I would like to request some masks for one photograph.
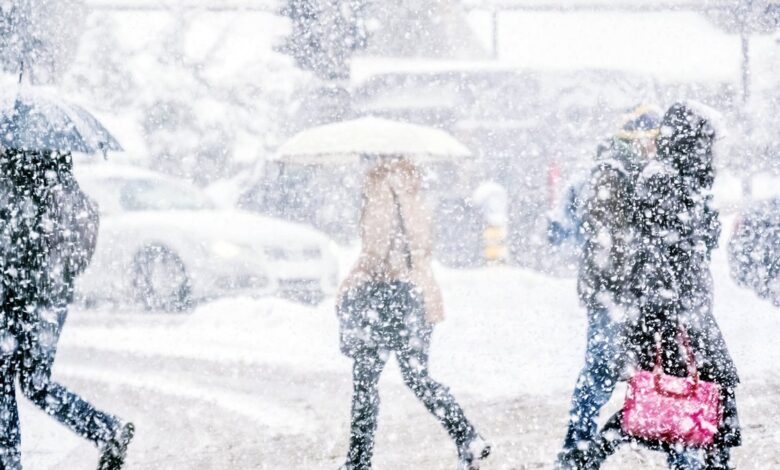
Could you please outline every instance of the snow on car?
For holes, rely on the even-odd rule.
[[[90,266],[78,282],[77,291],[86,299],[134,300],[150,310],[178,310],[186,308],[194,301],[229,294],[267,295],[274,294],[310,302],[318,302],[334,291],[338,276],[338,264],[332,253],[330,239],[315,230],[297,224],[235,210],[218,210],[204,193],[183,181],[129,166],[96,164],[78,167],[76,173],[83,190],[99,204],[101,216],[100,231],[95,255]]]

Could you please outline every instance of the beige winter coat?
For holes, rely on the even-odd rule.
[[[368,282],[383,282],[396,281],[409,282],[422,292],[427,321],[432,324],[443,320],[443,304],[441,291],[434,277],[431,265],[432,253],[432,215],[426,208],[419,190],[419,176],[410,172],[411,164],[402,161],[392,165],[386,165],[369,172],[364,184],[363,205],[360,224],[362,249],[356,264],[341,286],[339,299],[349,290]],[[411,268],[408,267],[407,256],[411,261]],[[403,220],[403,230],[400,224]]]

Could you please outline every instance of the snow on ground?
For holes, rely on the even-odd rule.
[[[337,323],[330,300],[315,308],[276,299],[227,298],[202,305],[189,315],[162,315],[91,310],[73,312],[62,339],[55,374],[104,407],[136,421],[139,437],[132,449],[128,468],[336,468],[346,451],[350,389],[350,362],[338,352]],[[552,278],[519,269],[497,267],[474,270],[440,270],[439,275],[446,297],[449,317],[435,330],[430,374],[450,387],[481,431],[496,444],[496,451],[486,469],[550,468],[564,431],[569,395],[582,361],[586,316],[577,303],[574,280]],[[744,380],[739,395],[746,445],[736,453],[739,468],[767,468],[780,460],[780,432],[772,431],[780,399],[780,350],[773,342],[780,328],[780,311],[729,280],[724,250],[715,255],[716,313]],[[455,453],[445,434],[404,387],[394,362],[382,377],[382,407],[375,468],[454,469]],[[89,468],[94,465],[95,451],[25,404],[22,409],[27,468]],[[645,451],[625,450],[607,468],[663,468],[663,458]],[[610,409],[620,405],[623,391],[617,391]]]

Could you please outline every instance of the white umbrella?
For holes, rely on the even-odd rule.
[[[310,128],[297,134],[279,148],[276,157],[287,162],[306,164],[333,164],[358,162],[361,156],[404,156],[419,162],[450,160],[454,158],[464,158],[471,155],[470,150],[448,133],[434,128],[373,117],[366,117],[357,119]]]

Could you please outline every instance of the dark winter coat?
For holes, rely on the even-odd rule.
[[[715,133],[708,121],[685,105],[672,106],[665,116],[658,142],[658,161],[648,163],[637,182],[635,220],[639,240],[629,292],[639,307],[630,336],[630,342],[642,368],[652,369],[656,355],[655,335],[660,334],[664,353],[664,366],[668,373],[686,375],[684,358],[677,339],[678,326],[683,327],[690,336],[701,378],[728,387],[734,387],[739,381],[735,366],[713,314],[712,279],[710,272],[710,253],[717,245],[720,229],[718,213],[712,206],[711,188],[713,180],[712,149]]]
[[[70,155],[35,154],[7,151],[0,158],[0,266],[2,270],[2,296],[12,295],[34,305],[67,302],[71,299],[74,278],[86,268],[95,249],[99,222],[96,206],[80,189],[71,172]]]
[[[622,294],[625,290],[625,284],[631,272],[630,262],[633,239],[632,215],[633,211],[633,194],[637,168],[645,158],[641,150],[636,148],[628,141],[614,139],[609,146],[602,147],[595,167],[591,173],[590,178],[581,191],[579,213],[581,224],[580,232],[583,242],[578,279],[578,292],[581,300],[587,307],[609,306],[623,301]]]

